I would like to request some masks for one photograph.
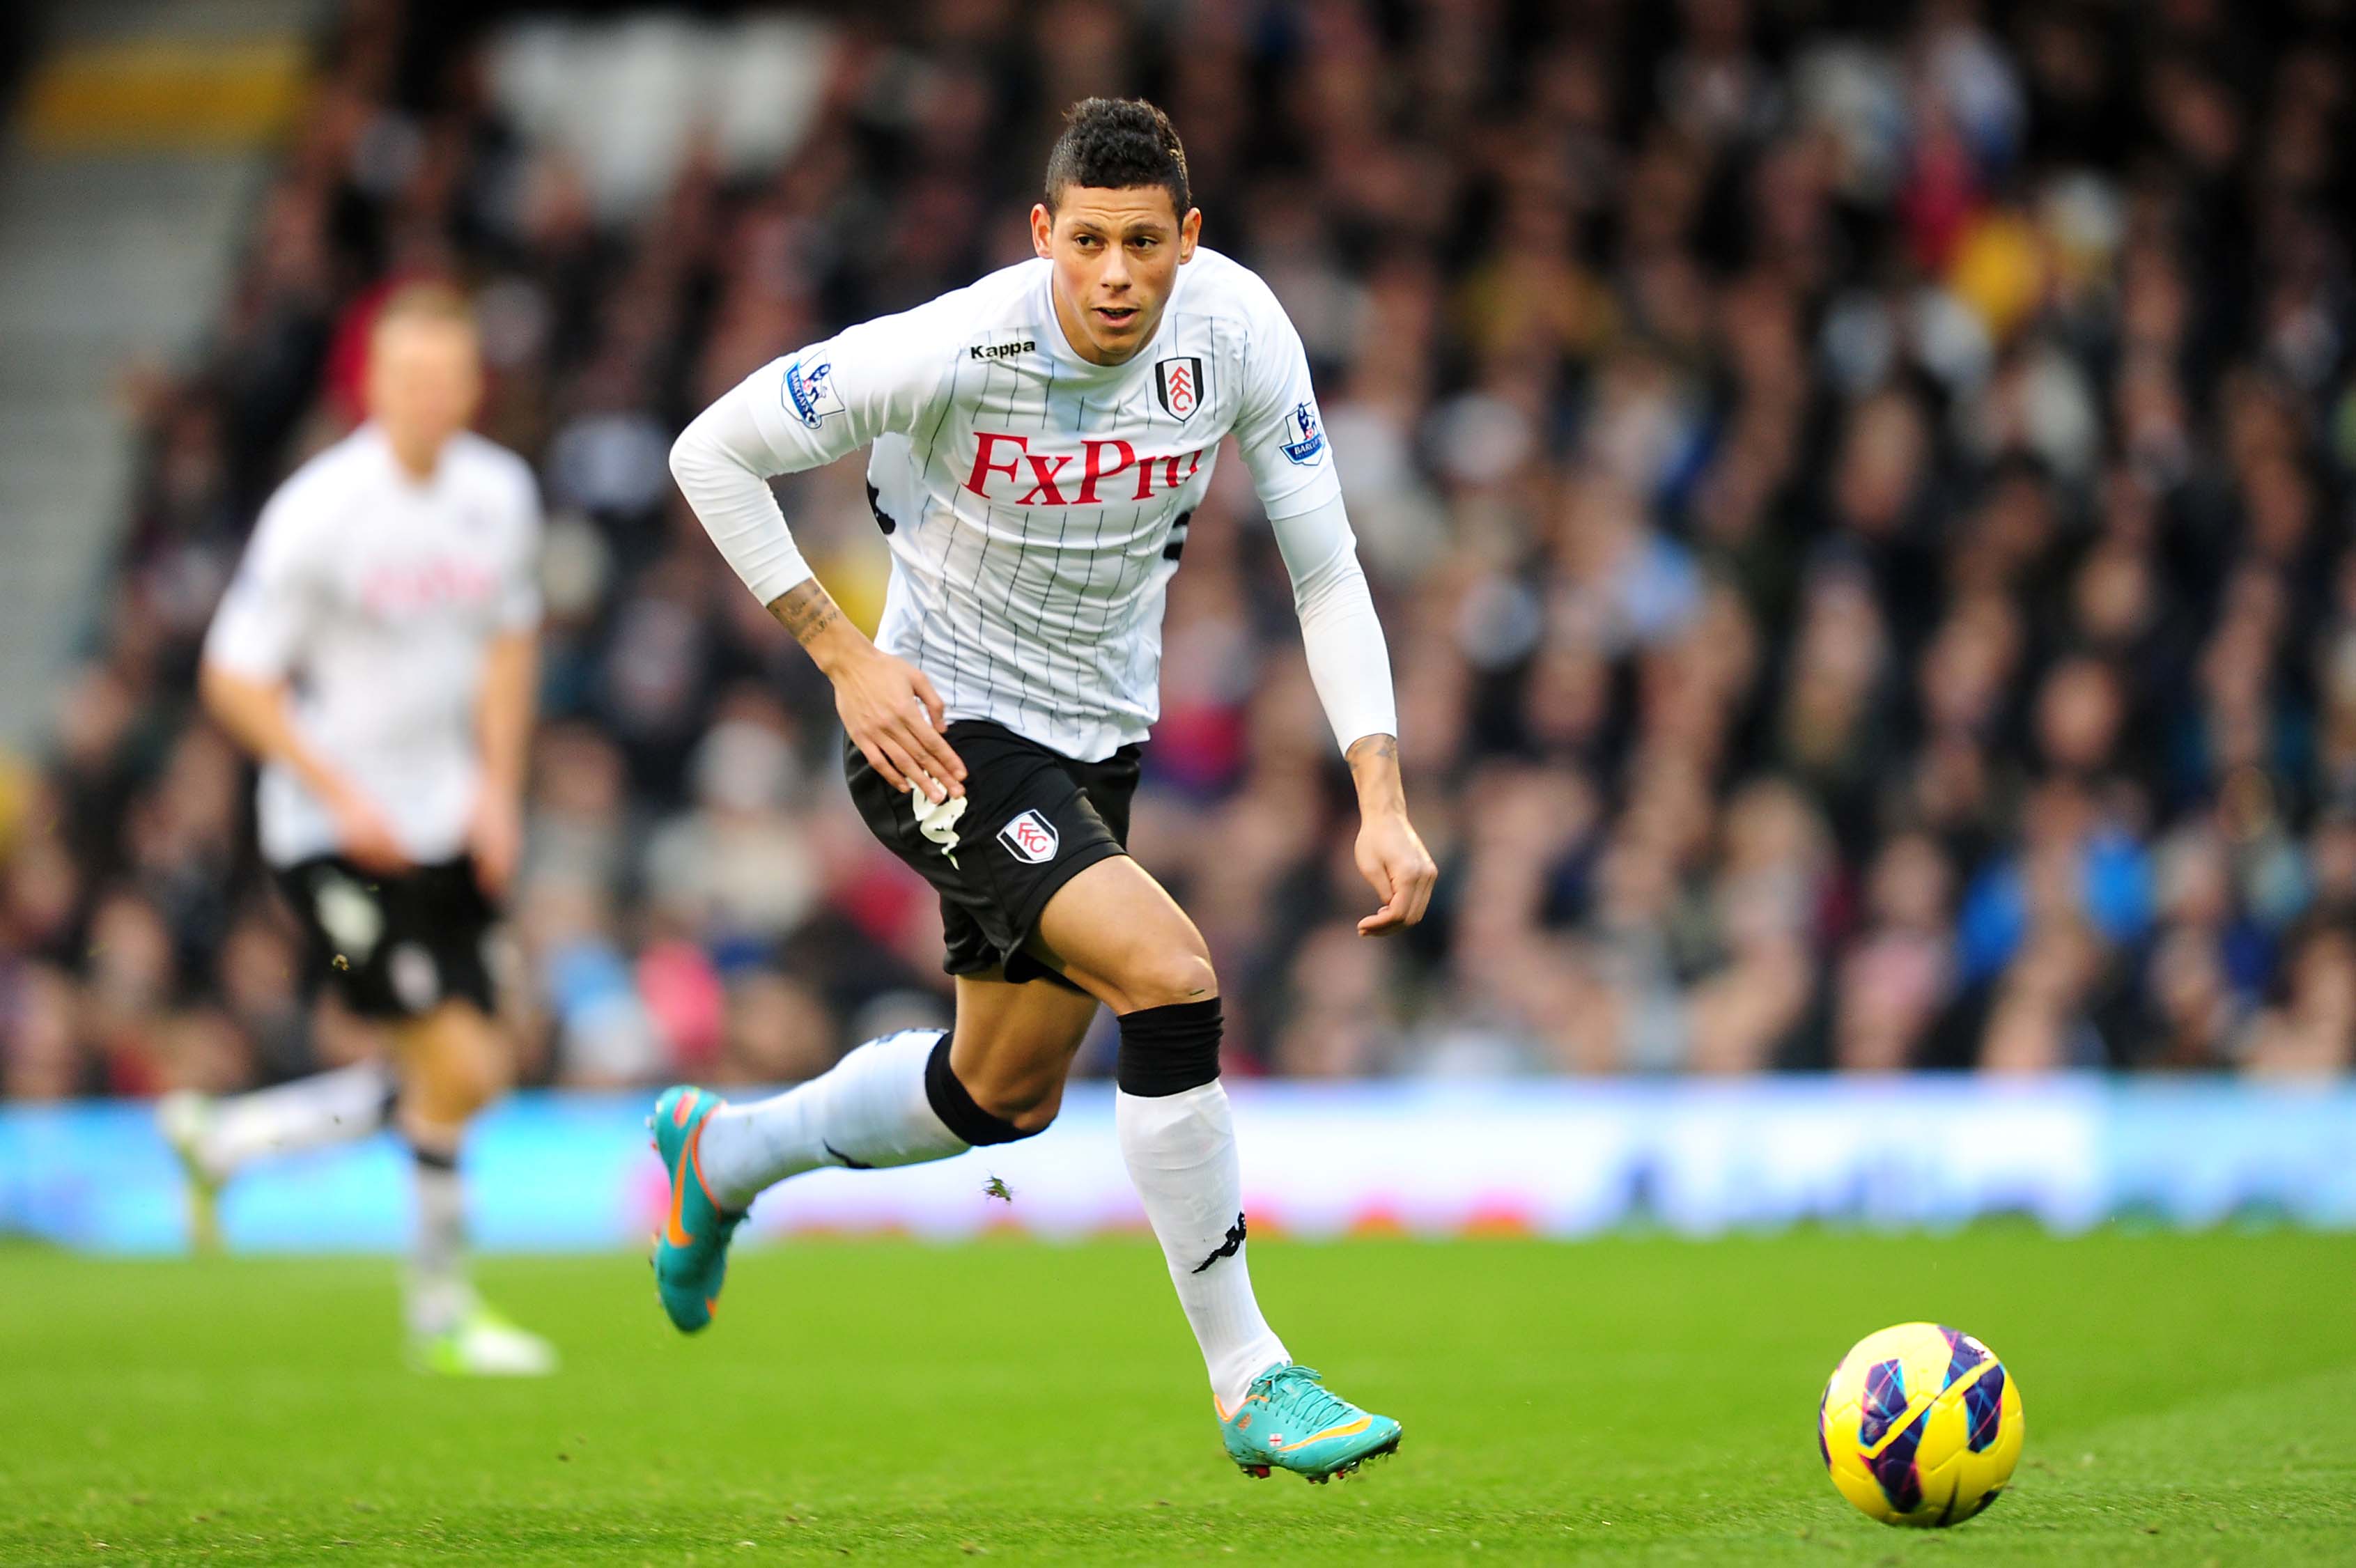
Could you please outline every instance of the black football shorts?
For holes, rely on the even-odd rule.
[[[481,890],[470,858],[425,866],[391,877],[366,871],[339,857],[319,857],[275,871],[278,886],[304,926],[315,976],[333,986],[356,1015],[378,1020],[422,1018],[447,1000],[467,1000],[487,1013],[494,1010],[494,989],[484,946],[498,912]]]
[[[1081,763],[988,720],[958,720],[948,724],[944,736],[967,768],[965,807],[953,822],[919,821],[916,795],[895,790],[848,741],[845,765],[851,795],[872,832],[935,888],[941,900],[949,975],[969,975],[1001,968],[1008,981],[1065,980],[1024,950],[1051,896],[1081,869],[1125,852],[1130,805],[1140,777],[1140,747],[1128,745],[1100,763]]]

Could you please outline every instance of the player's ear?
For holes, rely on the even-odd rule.
[[[1034,204],[1031,215],[1031,229],[1036,255],[1042,258],[1052,257],[1053,216],[1044,202]]]
[[[1180,263],[1183,264],[1190,261],[1199,240],[1203,215],[1198,208],[1190,208],[1181,222],[1180,249]]]

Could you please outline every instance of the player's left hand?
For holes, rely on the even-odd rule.
[[[1436,864],[1403,812],[1382,812],[1365,819],[1355,843],[1356,867],[1386,901],[1379,911],[1357,923],[1361,935],[1382,935],[1417,923],[1424,915],[1437,875]]]
[[[469,831],[468,845],[478,883],[487,897],[503,898],[512,880],[520,856],[522,835],[520,803],[507,792],[487,788],[477,802]]]

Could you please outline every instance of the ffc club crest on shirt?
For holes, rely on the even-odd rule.
[[[1207,389],[1205,379],[1204,360],[1199,357],[1187,356],[1158,360],[1154,366],[1157,400],[1164,411],[1181,422],[1187,421],[1205,399]]]

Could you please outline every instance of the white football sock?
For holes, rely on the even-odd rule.
[[[455,1166],[413,1160],[416,1203],[415,1225],[406,1286],[406,1314],[412,1332],[436,1335],[455,1328],[469,1309],[473,1299],[465,1274],[465,1227],[463,1179]]]
[[[1130,1174],[1162,1247],[1184,1311],[1204,1354],[1212,1388],[1223,1415],[1233,1412],[1258,1374],[1290,1357],[1262,1316],[1251,1288],[1245,1253],[1240,1175],[1230,1105],[1222,1084],[1216,1081],[1167,1097],[1116,1093],[1117,1136]]]
[[[766,1100],[723,1107],[705,1121],[701,1136],[700,1157],[702,1175],[714,1199],[729,1210],[742,1210],[761,1191],[786,1178],[824,1166],[882,1168],[926,1162],[962,1153],[969,1147],[948,1129],[931,1107],[926,1083],[926,1063],[944,1032],[937,1029],[903,1030],[863,1043],[821,1076]]]
[[[254,1093],[221,1098],[213,1104],[211,1122],[199,1145],[198,1157],[217,1178],[225,1179],[248,1161],[263,1155],[290,1153],[370,1136],[384,1125],[395,1088],[389,1070],[374,1062],[364,1063],[310,1076]]]

